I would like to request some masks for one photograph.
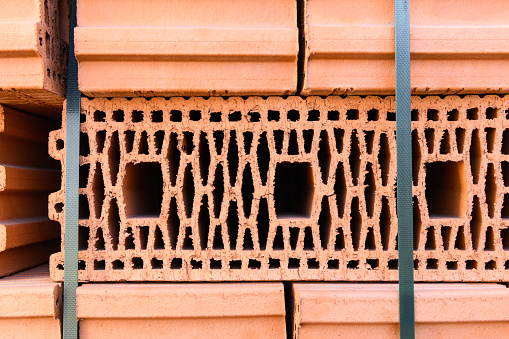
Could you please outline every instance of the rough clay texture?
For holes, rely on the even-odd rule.
[[[379,338],[388,339],[399,338],[398,286],[394,284],[351,284],[294,283],[292,287],[292,300],[287,300],[293,307],[287,316],[293,319],[292,338]],[[415,323],[416,338],[505,338],[509,332],[509,289],[504,286],[496,284],[415,284]]]
[[[231,95],[282,95],[295,94],[297,87],[297,59],[299,46],[298,37],[296,0],[255,0],[251,1],[207,0],[191,0],[183,2],[179,0],[131,0],[128,6],[117,0],[87,0],[78,2],[78,26],[75,31],[76,55],[79,65],[79,87],[81,92],[89,96],[100,97],[123,96],[184,96],[197,95],[208,96]]]
[[[368,281],[397,281],[397,254],[395,104],[394,97],[262,98],[243,98],[99,99],[83,99],[80,169],[80,249],[79,280],[86,281],[333,280]],[[440,97],[412,98],[415,277],[417,281],[509,281],[509,98],[494,96]],[[64,188],[49,198],[49,217],[64,226]],[[63,163],[65,129],[50,134],[50,154]],[[51,256],[51,277],[57,281],[63,280],[63,252]]]
[[[2,338],[46,338],[50,339],[61,338],[62,294],[62,286],[58,283],[51,282],[47,264],[42,266],[22,272],[12,276],[0,279],[0,329]]]
[[[48,154],[48,135],[50,131],[57,128],[58,124],[52,121],[25,113],[0,105],[0,277],[44,263],[49,260],[49,255],[57,251],[59,247],[60,228],[57,222],[52,221],[48,218],[47,197],[50,193],[59,187],[60,172],[57,162],[50,158]]]
[[[416,94],[454,94],[509,93],[509,39],[509,27],[507,17],[509,10],[509,2],[502,0],[471,0],[467,5],[461,0],[410,1],[410,22],[411,76],[412,92]],[[340,95],[344,94],[393,95],[395,91],[394,54],[394,2],[390,0],[307,0],[302,2],[301,52],[303,81],[302,95]]]
[[[175,338],[286,338],[285,305],[283,283],[228,283],[206,284],[129,284],[85,284],[77,288],[77,316],[80,321],[80,338],[96,338],[100,337],[117,338],[155,338],[168,337],[169,332]]]
[[[0,16],[0,103],[8,105],[21,110],[48,116],[59,117],[66,90],[67,64],[69,25],[69,0],[3,0]]]

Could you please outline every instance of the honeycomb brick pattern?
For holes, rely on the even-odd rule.
[[[395,105],[394,97],[341,97],[231,98],[82,99],[80,158],[79,280],[84,281],[168,281],[305,280],[394,281],[398,279],[397,243]],[[415,278],[419,281],[509,281],[509,98],[494,96],[444,97],[412,98],[412,109]],[[64,234],[64,192],[64,188],[50,196],[49,208],[50,218],[59,221]],[[64,165],[64,128],[50,134],[50,154]],[[51,277],[59,282],[63,279],[63,251],[51,256]]]

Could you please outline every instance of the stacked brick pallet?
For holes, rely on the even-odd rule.
[[[84,283],[77,291],[77,310],[81,337],[161,337],[171,333],[177,337],[335,337],[398,337],[396,284],[356,284],[352,282],[396,282],[398,278],[396,191],[393,9],[392,1],[267,0],[245,1],[145,1],[83,0],[78,3],[78,26],[75,30],[75,51],[79,66],[79,89],[88,97],[81,100],[80,175],[79,180],[79,280]],[[420,282],[457,282],[453,284],[416,285],[417,333],[422,336],[491,337],[509,331],[509,291],[501,284],[466,284],[466,282],[509,282],[509,96],[509,83],[503,72],[508,69],[508,4],[502,0],[461,2],[451,1],[411,3],[412,93],[412,119],[414,238],[415,279]],[[63,175],[60,190],[49,157],[29,164],[14,161],[4,169],[4,195],[38,197],[51,193],[47,207],[49,219],[41,217],[40,206],[28,209],[32,215],[4,217],[20,219],[11,230],[31,230],[3,237],[24,256],[33,247],[55,252],[48,244],[62,232],[61,251],[50,256],[50,278],[57,283],[64,280],[65,190]],[[38,28],[42,44],[22,53],[43,61],[34,72],[39,83],[0,92],[11,97],[5,104],[52,118],[62,101],[62,94],[53,87],[66,81],[59,60],[66,47],[58,38],[67,2],[41,4]],[[30,121],[14,120],[5,135],[19,137],[19,125],[39,127],[29,134],[33,145],[45,145],[47,133],[57,126],[30,115]],[[50,132],[48,148],[51,156],[65,169],[65,109],[61,129]],[[53,292],[45,294],[45,304],[55,306],[59,285],[53,285]],[[25,114],[5,107],[6,117]],[[35,169],[11,169],[12,165],[39,167]]]

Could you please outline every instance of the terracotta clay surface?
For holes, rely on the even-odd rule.
[[[410,1],[410,22],[411,76],[412,92],[416,94],[503,93],[509,92],[509,32],[509,2],[502,0],[473,0],[466,3],[459,0]],[[304,77],[302,94],[310,95],[349,94],[394,94],[395,89],[394,36],[394,2],[389,0],[305,0],[303,11],[303,40],[306,46],[300,46],[304,61],[303,68]]]
[[[295,93],[297,85],[297,67],[298,39],[296,2],[292,0],[219,1],[215,0],[170,1],[166,0],[147,1],[143,0],[131,0],[127,3],[115,0],[85,0],[78,3],[78,26],[76,30],[76,54],[79,64],[79,89],[89,96],[146,96],[195,95],[213,96],[220,95],[279,95]]]
[[[397,281],[397,261],[395,105],[393,97],[306,98],[240,98],[83,99],[80,169],[80,281],[106,281],[309,280]],[[497,281],[509,279],[509,104],[507,96],[413,98],[413,159],[415,247],[415,278],[419,281]],[[50,196],[49,208],[50,218],[64,224],[64,188]],[[50,134],[50,154],[64,165],[65,133],[63,129]],[[63,252],[51,257],[52,279],[63,280]]]
[[[41,264],[48,261],[49,255],[57,251],[59,247],[60,226],[48,218],[47,199],[48,194],[58,188],[60,178],[58,164],[47,155],[48,147],[48,133],[59,125],[54,122],[25,113],[0,105],[0,277]]]
[[[69,9],[68,0],[2,0],[0,15],[0,103],[23,110],[39,114],[57,117],[60,113],[66,89],[68,43],[69,27]]]
[[[77,289],[77,316],[80,321],[80,338],[158,338],[171,336],[177,338],[286,338],[285,321],[285,303],[282,283],[219,283],[217,284],[85,284]]]
[[[55,283],[50,281],[48,268],[47,264],[36,268],[25,271],[12,276],[0,279],[0,336],[3,338],[45,338],[52,339],[61,338],[62,291],[61,284]]]
[[[399,338],[398,284],[359,284],[337,283],[333,284],[315,283],[293,283],[293,314],[286,314],[293,317],[293,338]],[[509,331],[509,289],[503,285],[491,284],[424,284],[415,284],[415,317],[417,338],[506,338]]]

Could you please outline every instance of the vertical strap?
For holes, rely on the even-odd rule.
[[[71,6],[69,44],[67,87],[66,123],[65,184],[65,229],[64,250],[65,254],[64,271],[63,325],[63,339],[74,339],[78,337],[78,326],[76,314],[76,290],[78,286],[78,211],[79,189],[79,146],[80,124],[80,93],[78,87],[78,75],[77,62],[74,52],[74,29],[77,25],[76,8],[76,0],[72,0]]]
[[[412,199],[412,165],[411,132],[411,95],[410,72],[410,43],[409,10],[409,0],[395,0],[395,55],[396,87],[396,127],[397,149],[397,204],[398,226],[399,284],[400,337],[406,339],[415,337],[414,300],[413,253],[413,222]]]

